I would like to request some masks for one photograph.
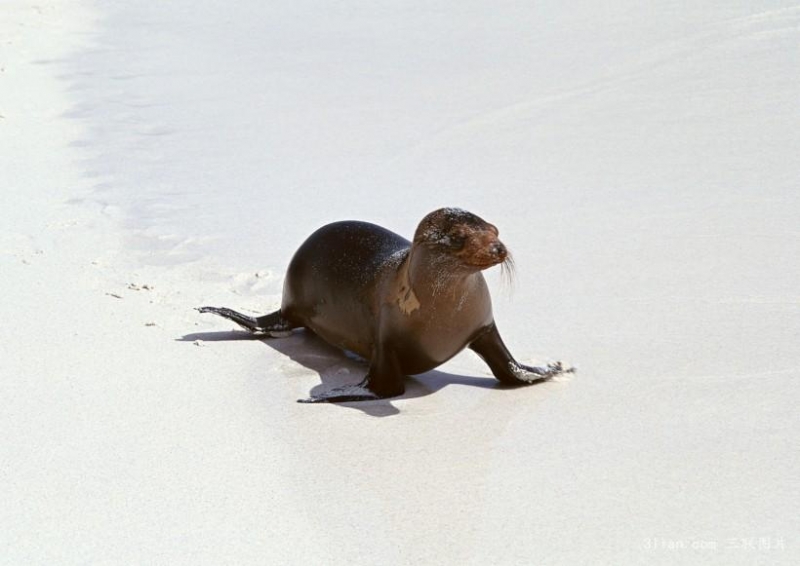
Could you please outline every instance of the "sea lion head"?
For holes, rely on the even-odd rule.
[[[511,257],[508,250],[498,237],[498,229],[476,215],[458,208],[443,208],[432,212],[423,218],[414,234],[414,245],[423,247],[442,262],[471,271],[478,271],[500,264],[511,268]]]

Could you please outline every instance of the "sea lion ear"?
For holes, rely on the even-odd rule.
[[[433,243],[442,238],[442,233],[440,228],[435,220],[438,211],[434,211],[422,219],[415,232],[414,239],[414,243]]]
[[[420,226],[414,239],[415,243],[438,247],[443,247],[451,249],[460,249],[465,244],[466,236],[461,229],[452,229],[448,226],[442,226],[431,223],[424,226]]]
[[[418,236],[415,239],[415,243],[434,245],[447,245],[448,236],[439,229],[430,226],[423,230],[418,232]]]

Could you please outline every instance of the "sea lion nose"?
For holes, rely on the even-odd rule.
[[[503,243],[498,240],[490,245],[490,250],[492,255],[496,256],[501,259],[504,259],[507,255],[507,250]]]

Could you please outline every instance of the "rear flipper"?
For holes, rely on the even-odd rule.
[[[493,324],[489,331],[482,335],[469,346],[483,358],[496,378],[503,383],[518,385],[530,384],[550,379],[558,375],[575,372],[575,368],[571,367],[565,368],[561,361],[542,366],[526,366],[516,361],[510,353],[503,342],[496,328]]]
[[[292,329],[296,327],[282,317],[280,310],[274,312],[257,318],[248,316],[228,308],[208,307],[200,307],[196,309],[201,313],[212,313],[230,320],[234,322],[243,328],[255,334],[265,334],[275,337],[279,337],[287,335]]]

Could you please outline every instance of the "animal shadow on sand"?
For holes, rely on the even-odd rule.
[[[326,343],[312,332],[305,329],[293,331],[288,337],[272,338],[255,335],[244,331],[228,331],[204,332],[188,334],[176,340],[185,342],[206,341],[210,342],[219,341],[257,340],[306,368],[316,372],[320,377],[322,383],[311,389],[310,395],[338,387],[359,383],[367,373],[367,362],[354,355],[350,355]],[[492,376],[478,377],[458,375],[437,370],[433,370],[407,379],[405,394],[394,398],[370,401],[330,403],[338,406],[359,410],[369,415],[379,417],[395,415],[400,412],[391,401],[427,396],[449,385],[462,385],[481,388],[503,390],[516,388],[496,381]],[[276,380],[276,388],[281,383]]]

